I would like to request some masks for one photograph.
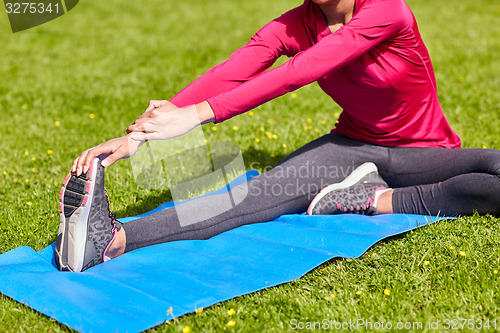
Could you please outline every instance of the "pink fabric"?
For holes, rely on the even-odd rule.
[[[435,78],[428,52],[420,36],[414,16],[403,0],[356,0],[356,8],[352,20],[335,33],[331,33],[318,5],[309,0],[269,23],[254,35],[248,44],[235,51],[228,60],[216,66],[200,77],[174,97],[171,102],[181,107],[207,100],[213,108],[218,123],[252,109],[279,96],[316,81],[324,91],[344,109],[333,131],[366,142],[389,146],[434,147],[460,148],[460,139],[449,126],[438,101]],[[292,58],[286,63],[272,70],[268,69],[282,54]]]

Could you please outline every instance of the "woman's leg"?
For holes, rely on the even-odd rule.
[[[324,187],[332,183],[340,182],[356,168],[367,160],[384,166],[388,160],[387,148],[379,146],[362,143],[337,134],[328,134],[306,145],[290,155],[274,168],[231,190],[231,195],[241,203],[219,215],[191,224],[180,221],[176,209],[172,208],[123,224],[124,234],[126,234],[126,252],[142,247],[165,242],[186,239],[206,239],[225,231],[245,224],[269,221],[283,214],[305,211],[314,196]],[[199,198],[185,203],[183,211],[206,212],[208,217],[212,210],[225,202],[218,194]]]
[[[389,185],[395,188],[392,197],[393,211],[397,213],[430,214],[435,215],[439,214],[447,216],[470,215],[474,213],[500,215],[500,150],[474,149],[416,148],[389,148],[389,163],[385,165],[378,165],[380,174]]]

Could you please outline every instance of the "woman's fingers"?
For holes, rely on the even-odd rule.
[[[77,158],[73,162],[72,172],[79,176],[83,173],[88,172],[90,166],[94,158],[101,156],[106,157],[101,161],[102,166],[107,167],[113,164],[118,160],[124,158],[128,158],[134,154],[142,143],[137,141],[131,140],[129,136],[124,136],[119,138],[113,139],[85,151]]]
[[[78,176],[82,173],[85,159],[88,154],[90,150],[91,149],[86,149],[88,150],[83,151],[79,157],[75,160],[72,171]]]
[[[95,157],[105,154],[109,154],[112,153],[111,147],[109,147],[105,144],[101,144],[93,148],[85,150],[75,161],[73,164],[72,172],[78,176],[82,174],[82,173],[86,173],[89,169],[90,165]]]
[[[164,100],[151,100],[149,103],[148,108],[147,106],[146,112],[150,111],[156,108],[163,106],[165,104],[169,103],[168,101]]]
[[[130,134],[141,133],[153,133],[158,131],[158,127],[153,124],[149,122],[145,122],[145,123],[134,125],[129,126],[129,128],[132,130],[128,133]]]
[[[125,158],[123,157],[129,156],[129,152],[125,148],[121,147],[113,153],[107,156],[101,163],[101,164],[103,167],[107,167],[113,164],[120,159]]]
[[[134,121],[134,123],[128,127],[127,128],[127,133],[130,134],[135,129],[142,124],[149,121],[154,118],[155,114],[154,115],[154,111],[148,111],[146,112]]]
[[[147,133],[139,132],[135,132],[130,135],[131,139],[141,142],[142,141],[154,140],[159,138],[157,134],[158,133]]]

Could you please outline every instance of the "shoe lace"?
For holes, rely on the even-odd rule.
[[[116,229],[116,215],[115,213],[111,211],[110,204],[107,191],[105,189],[105,195],[107,202],[109,217],[111,218],[113,226],[113,231],[117,230]]]

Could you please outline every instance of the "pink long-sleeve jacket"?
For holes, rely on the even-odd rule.
[[[310,0],[306,0],[302,5],[289,11],[266,25],[254,35],[248,43],[234,52],[228,60],[214,67],[176,95],[171,102],[181,107],[207,100],[215,113],[216,121],[220,122],[247,111],[284,94],[316,81],[320,86],[343,110],[333,131],[361,141],[388,146],[459,148],[460,140],[450,127],[438,101],[435,76],[428,52],[421,38],[416,21],[410,9],[403,0],[356,0],[355,12],[350,22],[335,32],[331,33],[319,6]],[[274,69],[268,70],[281,55],[291,57],[289,61]]]

